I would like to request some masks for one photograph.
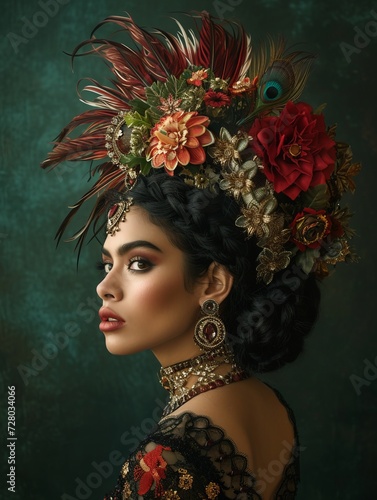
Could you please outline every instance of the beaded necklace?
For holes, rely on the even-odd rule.
[[[170,394],[170,399],[163,411],[163,418],[197,395],[216,388],[235,382],[242,380],[248,377],[247,373],[238,367],[235,363],[233,354],[224,345],[217,348],[199,355],[195,357],[160,369],[160,383]],[[226,364],[230,364],[231,368],[226,374],[222,375],[215,373],[216,368]],[[188,380],[192,375],[198,378],[191,386],[187,386]]]

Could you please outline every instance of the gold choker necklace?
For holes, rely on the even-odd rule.
[[[248,376],[246,372],[238,367],[235,363],[233,354],[224,345],[217,348],[199,355],[193,358],[160,369],[160,383],[170,394],[170,399],[163,412],[162,418],[166,416],[197,395],[204,392],[245,379]],[[222,375],[215,373],[216,368],[226,364],[230,364],[231,368],[226,374]],[[187,386],[189,378],[193,376],[198,378],[191,386]]]

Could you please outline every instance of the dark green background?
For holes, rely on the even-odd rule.
[[[1,436],[2,456],[0,476],[1,498],[44,500],[71,498],[101,499],[114,482],[120,466],[115,465],[113,474],[96,482],[94,464],[116,459],[115,449],[127,456],[133,438],[148,431],[165,396],[157,381],[158,366],[150,352],[123,358],[111,356],[105,349],[103,335],[98,331],[95,264],[99,256],[99,246],[95,243],[84,250],[78,274],[72,244],[64,244],[56,251],[52,236],[68,208],[84,191],[87,176],[85,168],[71,164],[48,174],[37,167],[49,149],[49,143],[72,116],[85,108],[75,97],[75,84],[80,76],[108,74],[98,60],[79,60],[72,74],[68,57],[63,54],[89,35],[93,26],[106,16],[127,11],[142,25],[176,29],[166,13],[199,8],[241,20],[256,40],[268,34],[282,33],[292,42],[304,42],[303,48],[319,53],[304,97],[315,106],[327,101],[326,123],[338,122],[338,138],[352,144],[355,158],[364,164],[355,197],[349,197],[358,234],[354,241],[362,261],[355,265],[339,265],[337,272],[324,282],[321,318],[306,345],[306,352],[294,364],[266,377],[268,381],[280,389],[295,411],[302,443],[302,481],[299,500],[374,499],[376,490],[376,415],[377,383],[372,372],[357,394],[350,377],[364,377],[365,360],[377,364],[376,321],[376,156],[376,74],[377,36],[373,36],[347,61],[339,44],[354,45],[355,27],[363,31],[377,5],[367,1],[266,1],[230,0],[215,2],[206,0],[145,2],[139,1],[66,1],[27,42],[12,48],[10,33],[21,36],[26,20],[43,23],[41,0],[3,1],[1,22],[1,210],[0,214],[1,282]],[[17,452],[16,495],[6,491],[6,386],[16,385],[17,413]],[[74,336],[43,366],[36,366],[33,376],[19,373],[36,362],[37,353],[49,352],[47,345],[67,327]],[[75,494],[78,478],[92,485],[86,496]]]

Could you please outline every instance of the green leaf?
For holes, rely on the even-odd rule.
[[[131,168],[135,166],[140,166],[141,169],[142,167],[146,162],[147,161],[145,157],[138,157],[131,154],[127,154],[129,155],[122,155],[121,158],[121,164],[126,165]]]
[[[122,164],[126,165],[130,168],[137,166],[141,169],[140,170],[143,175],[148,175],[151,168],[151,163],[147,161],[148,160],[144,157],[139,157],[130,154],[126,155],[122,155],[121,160]]]
[[[147,128],[151,128],[152,124],[149,120],[147,116],[143,116],[139,113],[137,112],[130,112],[125,115],[125,121],[128,127],[141,126],[143,125],[147,127]]]
[[[302,199],[304,207],[308,208],[312,208],[313,210],[317,210],[326,209],[329,204],[329,192],[326,184],[322,184],[311,188],[306,192],[304,194]]]
[[[174,98],[178,98],[182,96],[189,86],[187,83],[186,78],[179,77],[181,78],[177,79],[175,76],[170,76],[167,81],[166,83],[166,87],[168,90],[168,94],[172,94]]]
[[[167,97],[167,90],[165,86],[162,82],[154,82],[151,86],[146,88],[146,95],[147,101],[150,106],[155,106],[160,105],[160,97]]]
[[[133,111],[138,112],[140,115],[144,115],[146,111],[147,111],[149,107],[148,103],[140,99],[136,98],[132,100],[129,103],[132,108]]]
[[[302,269],[306,274],[309,274],[312,270],[318,258],[319,258],[320,252],[318,249],[309,249],[309,248],[305,250],[306,251],[300,253],[296,259],[296,262]]]
[[[157,106],[151,106],[146,113],[146,116],[150,123],[154,124],[159,121],[162,116],[164,115],[163,111],[157,108]]]
[[[151,163],[146,160],[146,158],[140,158],[140,167],[141,173],[145,176],[147,176],[149,174],[151,167]]]

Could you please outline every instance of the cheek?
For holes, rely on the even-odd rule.
[[[133,298],[130,295],[130,299],[138,309],[143,308],[146,315],[158,312],[163,313],[172,308],[177,306],[180,302],[184,303],[184,298],[188,296],[188,292],[185,290],[183,277],[178,275],[167,275],[164,273],[155,273],[154,276],[147,277],[134,288]]]

